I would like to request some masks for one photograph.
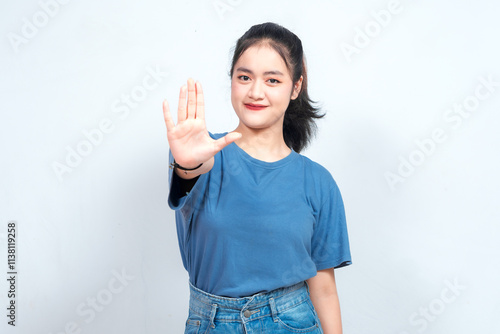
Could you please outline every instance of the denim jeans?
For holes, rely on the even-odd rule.
[[[213,295],[199,289],[190,284],[189,316],[186,322],[185,334],[229,334],[250,334],[273,333],[277,334],[298,333],[323,334],[321,324],[310,298],[308,285],[306,280],[292,286],[281,288],[265,293],[259,293],[248,297],[232,298]]]

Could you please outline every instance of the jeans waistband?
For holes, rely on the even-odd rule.
[[[271,316],[275,318],[277,313],[281,312],[298,304],[309,298],[309,290],[306,280],[290,286],[276,289],[269,292],[261,292],[248,297],[235,298],[213,295],[195,287],[189,281],[190,289],[190,301],[189,303],[190,311],[210,320],[213,325],[214,320],[223,321],[240,321],[247,322],[263,316]]]

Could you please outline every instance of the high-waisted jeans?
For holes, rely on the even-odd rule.
[[[298,333],[323,334],[320,322],[309,295],[309,287],[306,280],[292,286],[281,288],[265,293],[259,293],[248,297],[232,298],[213,295],[199,289],[190,284],[189,316],[186,322],[185,334],[223,334],[252,334],[273,333],[277,334]]]

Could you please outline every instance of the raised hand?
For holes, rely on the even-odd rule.
[[[163,101],[163,110],[167,132],[167,136],[171,152],[176,162],[180,165],[186,168],[193,168],[212,159],[214,155],[228,145],[241,137],[241,134],[236,132],[229,133],[225,136],[217,140],[211,138],[206,128],[203,91],[200,82],[195,82],[190,77],[187,82],[187,86],[183,85],[180,90],[178,109],[177,125],[174,124],[167,101]],[[186,90],[187,92],[187,103],[186,100]]]

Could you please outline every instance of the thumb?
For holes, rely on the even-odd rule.
[[[228,145],[242,137],[242,134],[238,132],[232,132],[219,139],[218,139],[214,142],[214,146],[216,153],[218,152]]]

